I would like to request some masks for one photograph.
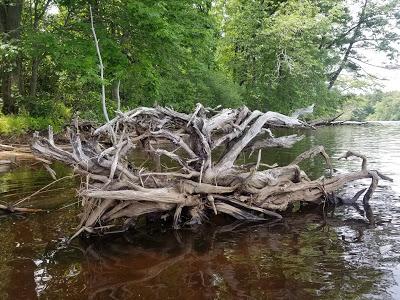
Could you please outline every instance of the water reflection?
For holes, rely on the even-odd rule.
[[[351,298],[357,295],[372,293],[374,285],[383,274],[372,266],[350,266],[346,259],[346,244],[357,242],[346,233],[340,236],[329,223],[323,223],[323,217],[319,214],[306,212],[301,218],[293,218],[288,222],[272,224],[240,225],[236,224],[227,226],[202,228],[195,230],[171,231],[154,234],[126,234],[79,246],[86,260],[84,268],[87,278],[87,296],[91,299],[129,299],[144,298],[157,299],[174,298],[187,299],[232,298],[245,299],[249,298],[262,299],[310,299],[316,297],[325,299],[344,298]],[[368,223],[357,223],[350,226],[362,233],[368,227]],[[365,278],[360,285],[360,277]],[[233,225],[238,226],[232,231]]]
[[[272,224],[252,224],[234,223],[223,226],[205,225],[194,230],[130,233],[66,245],[66,238],[75,232],[79,207],[73,206],[48,213],[0,218],[0,299],[83,299],[134,299],[138,298],[169,299],[247,298],[256,299],[350,299],[354,298],[373,299],[398,299],[400,295],[400,171],[397,167],[400,156],[400,126],[388,126],[324,128],[306,133],[307,137],[294,148],[262,153],[265,164],[277,161],[281,165],[293,160],[297,154],[314,145],[322,144],[333,157],[337,158],[349,149],[368,154],[370,167],[381,171],[394,179],[393,183],[381,181],[369,206],[342,205],[336,207],[334,211],[302,208],[303,212],[287,216],[284,221]],[[50,176],[38,167],[22,166],[18,169],[0,175],[0,201],[15,201],[50,182]],[[27,204],[54,209],[74,202],[74,181],[67,181],[55,186],[53,191],[39,195]],[[361,180],[349,185],[339,196],[349,200],[359,191],[369,186],[369,180]],[[322,175],[324,163],[318,158],[302,165],[314,178]],[[360,169],[360,160],[353,160],[337,162],[334,158],[336,172]],[[57,165],[58,176],[68,174],[69,170]],[[250,160],[243,155],[242,160]]]
[[[29,196],[52,181],[51,177],[45,169],[37,162],[27,161],[20,164],[12,169],[0,174],[0,202],[13,203],[26,197]],[[76,190],[76,182],[70,179],[68,180],[64,180],[52,185],[51,188],[45,190],[29,201],[25,202],[27,207],[29,206],[46,209],[51,209],[56,208],[74,198]],[[71,170],[62,164],[56,163],[52,165],[52,167],[56,173],[58,178],[61,178],[71,174]]]

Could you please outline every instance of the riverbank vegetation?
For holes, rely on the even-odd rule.
[[[0,115],[0,134],[6,136],[11,134],[16,135],[31,133],[35,131],[41,131],[47,129],[49,125],[53,127],[55,132],[59,132],[63,129],[65,120],[61,119],[55,119],[51,117],[43,117],[45,116],[34,117],[27,115],[20,115],[14,116],[6,115],[8,116]]]
[[[360,95],[356,96],[352,99],[346,102],[344,107],[346,112],[344,117],[348,119],[360,121],[377,121],[381,120],[394,121],[400,121],[400,92],[395,91],[393,92],[376,92],[372,94],[366,95]]]
[[[399,4],[397,0],[383,1],[374,0],[352,1],[321,0],[317,1],[254,1],[232,0],[227,1],[193,0],[150,1],[146,0],[78,1],[52,0],[3,0],[0,5],[1,125],[0,133],[9,133],[47,127],[47,119],[54,125],[69,121],[72,115],[78,114],[84,119],[101,120],[103,115],[99,103],[100,84],[105,84],[107,107],[112,118],[117,110],[117,100],[120,99],[122,110],[139,106],[166,105],[180,111],[190,112],[198,101],[208,106],[238,107],[243,104],[252,109],[280,111],[284,113],[315,103],[316,115],[334,114],[349,98],[362,104],[369,96],[352,97],[345,80],[339,80],[343,74],[361,79],[369,77],[363,68],[365,51],[379,52],[387,56],[388,65],[392,67],[397,57],[396,44],[399,36],[393,28],[397,25]],[[94,46],[89,14],[89,3],[92,7],[94,22],[104,65],[104,80],[100,79],[96,50]],[[383,112],[387,105],[396,105],[394,101],[376,103],[372,118],[392,118]]]

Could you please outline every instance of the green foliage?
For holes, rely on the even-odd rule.
[[[35,117],[46,116],[50,116],[56,119],[66,120],[71,117],[71,109],[66,107],[62,102],[54,100],[50,98],[44,98],[36,99],[24,98],[25,103],[22,103],[24,108],[26,109],[30,116]]]
[[[379,91],[374,93],[365,95],[350,96],[345,103],[343,107],[345,114],[344,118],[359,121],[364,121],[368,120],[375,121],[400,121],[400,92],[383,92]]]
[[[390,59],[396,58],[398,52],[394,46],[398,37],[394,28],[394,22],[389,22],[399,18],[394,8],[399,6],[399,0],[383,1],[374,0],[366,1],[341,1],[321,0],[317,1],[283,0],[254,1],[236,0],[224,1],[216,1],[220,16],[221,32],[217,50],[217,60],[222,69],[237,83],[245,88],[245,100],[251,107],[288,112],[296,108],[315,103],[319,114],[330,113],[346,99],[339,89],[332,88],[342,71],[346,70],[348,74],[355,73],[359,79],[364,79],[366,75],[360,64],[366,59],[362,56],[362,49],[366,48],[387,54]]]
[[[311,1],[283,1],[279,3],[275,1],[267,1],[257,2],[237,0],[228,2],[224,7],[229,16],[225,21],[222,29],[224,33],[217,53],[220,64],[224,65],[236,82],[245,87],[247,103],[252,107],[286,112],[315,102],[319,108],[332,106],[329,102],[335,99],[328,91],[325,81],[325,69],[326,53],[320,50],[317,37],[326,33],[331,25],[331,20],[321,15],[319,7]]]
[[[396,121],[400,121],[400,92],[390,92],[381,95],[381,99],[374,104],[374,112],[367,117],[368,120],[379,120]]]
[[[35,131],[42,131],[47,130],[48,126],[51,125],[56,133],[62,130],[65,120],[59,119],[52,117],[33,117],[24,115],[12,116],[8,116],[0,115],[0,134],[7,135],[23,134],[28,133],[32,133]]]
[[[65,120],[75,112],[84,118],[102,121],[100,98],[101,83],[105,85],[109,114],[114,116],[116,107],[115,94],[117,83],[122,83],[120,92],[122,109],[143,105],[150,106],[156,103],[170,106],[183,111],[190,111],[198,101],[208,105],[236,106],[245,104],[254,109],[286,112],[315,103],[318,115],[330,114],[347,99],[340,87],[331,89],[331,84],[336,82],[335,74],[340,74],[342,70],[356,72],[361,80],[359,61],[363,58],[359,49],[369,48],[386,53],[392,60],[397,55],[393,43],[398,36],[389,26],[400,17],[394,13],[399,5],[397,0],[383,1],[369,0],[364,8],[361,2],[322,0],[272,0],[258,1],[236,0],[172,0],[168,1],[128,0],[92,1],[94,22],[105,69],[105,81],[100,80],[98,62],[90,24],[88,2],[79,0],[24,1],[20,24],[12,39],[0,25],[0,68],[1,84],[11,83],[11,90],[1,89],[0,98],[12,99],[21,114],[33,117],[51,117]],[[368,107],[356,113],[355,117],[363,118],[372,112]],[[387,20],[386,15],[393,19],[392,23]],[[57,9],[50,14],[50,8]],[[364,102],[361,96],[357,101]]]
[[[359,96],[351,96],[346,102],[343,109],[344,113],[343,119],[347,120],[358,121],[365,121],[368,115],[369,115],[374,112],[374,107],[372,103],[368,101],[366,97],[362,95],[357,95]]]

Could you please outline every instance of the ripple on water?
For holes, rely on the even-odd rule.
[[[109,236],[102,240],[86,241],[66,246],[66,237],[72,234],[77,223],[76,215],[79,209],[74,206],[48,214],[38,214],[27,217],[0,218],[0,299],[15,298],[33,299],[39,296],[44,299],[78,299],[90,297],[94,299],[134,299],[138,298],[165,299],[251,298],[258,299],[400,299],[400,126],[400,122],[363,127],[353,126],[331,127],[306,132],[306,138],[293,148],[262,153],[265,163],[277,162],[281,165],[293,160],[299,153],[315,145],[324,145],[333,159],[334,168],[339,172],[360,169],[360,160],[336,161],[347,149],[367,154],[370,168],[379,170],[394,179],[393,183],[381,181],[371,202],[376,226],[371,226],[366,218],[352,207],[337,208],[335,215],[328,218],[326,225],[318,213],[307,211],[289,218],[282,223],[272,224],[235,225],[235,233],[229,232],[228,227],[204,226],[194,231],[189,230]],[[39,169],[22,166],[13,172],[0,173],[0,201],[15,201],[50,182],[49,174]],[[75,201],[73,194],[74,181],[58,184],[51,192],[36,196],[31,203],[49,208],[58,208]],[[318,158],[301,166],[313,177],[321,176],[324,163]],[[367,179],[350,184],[343,194],[352,195],[369,184]],[[58,174],[68,174],[68,170],[56,166]]]

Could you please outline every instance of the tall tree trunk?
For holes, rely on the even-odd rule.
[[[361,33],[361,27],[365,20],[365,14],[368,2],[368,0],[365,0],[363,7],[359,15],[359,19],[356,26],[354,28],[354,32],[349,42],[348,46],[341,62],[338,68],[332,75],[329,80],[328,87],[328,89],[331,89],[334,85],[339,76],[345,67],[347,63],[352,50],[354,45],[359,37]]]
[[[20,35],[21,18],[23,5],[23,0],[4,0],[0,5],[0,22],[1,24],[0,29],[4,37],[3,39],[5,43],[17,43]],[[16,63],[14,62],[8,62],[7,66],[2,65],[1,84],[2,84],[1,91],[3,102],[2,112],[5,114],[13,114],[18,113],[18,109],[13,91],[15,86],[15,90],[18,90],[20,76],[18,76],[18,68],[15,67]]]
[[[18,83],[18,89],[19,93],[21,96],[25,96],[24,76],[23,71],[23,60],[22,55],[19,55],[17,58],[17,65]]]
[[[2,112],[5,114],[14,114],[18,113],[18,109],[16,105],[15,100],[12,93],[12,79],[13,75],[12,72],[8,71],[4,71],[2,75],[2,86],[1,90],[3,101]]]
[[[34,98],[36,95],[38,83],[38,75],[39,67],[41,60],[40,55],[37,55],[32,58],[31,76],[30,81],[29,95]],[[35,0],[34,3],[34,11],[33,30],[36,32],[40,31],[39,30],[39,25],[40,21],[44,16],[51,2],[51,0],[46,0],[46,1],[42,7],[39,6],[40,2],[39,0]]]
[[[329,81],[328,88],[328,89],[332,89],[336,81],[343,70],[347,62],[355,41],[356,37],[357,36],[353,36],[352,40],[349,44],[347,48],[344,56],[340,65],[336,71],[334,72]]]
[[[40,59],[36,57],[34,57],[32,63],[32,72],[30,82],[30,94],[28,94],[32,97],[35,97],[36,95],[38,79],[38,72],[40,61]]]

